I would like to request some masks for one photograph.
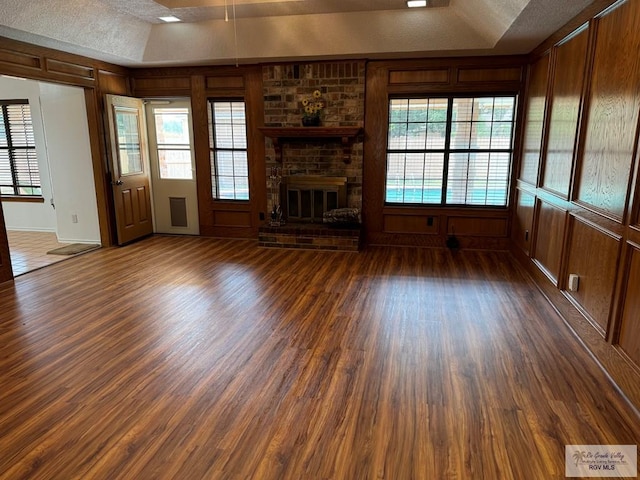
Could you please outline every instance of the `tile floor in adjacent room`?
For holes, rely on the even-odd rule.
[[[8,231],[7,230],[11,260],[14,277],[22,274],[69,258],[69,256],[63,255],[47,254],[47,251],[67,245],[58,241],[55,232]]]

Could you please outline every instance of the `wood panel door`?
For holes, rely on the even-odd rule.
[[[13,274],[10,257],[8,241],[1,202],[0,205],[0,283],[13,279]]]
[[[111,161],[111,179],[117,228],[117,244],[122,245],[151,234],[153,230],[147,138],[143,104],[142,100],[123,96],[107,95],[105,103],[108,117],[109,140]]]

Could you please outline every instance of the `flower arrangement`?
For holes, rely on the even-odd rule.
[[[324,107],[324,103],[322,100],[322,92],[318,89],[312,93],[311,98],[306,98],[302,100],[303,111],[302,122],[304,126],[318,126],[320,123],[320,116],[321,112]]]

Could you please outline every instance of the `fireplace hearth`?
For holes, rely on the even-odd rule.
[[[282,201],[282,209],[287,223],[279,226],[267,225],[259,228],[259,245],[266,247],[346,251],[357,252],[360,248],[362,240],[360,226],[351,225],[347,228],[340,228],[323,224],[323,214],[328,211],[346,207],[347,201],[347,177],[313,175],[291,175],[282,179],[280,194]]]

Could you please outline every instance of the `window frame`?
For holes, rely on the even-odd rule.
[[[155,163],[155,170],[157,170],[157,180],[170,182],[179,181],[196,181],[195,175],[194,154],[194,144],[192,128],[191,106],[159,105],[152,105],[149,110],[153,125],[153,140],[152,145],[155,151],[153,160]],[[185,124],[187,129],[187,143],[162,143],[158,138],[159,129],[157,121],[158,117],[166,114],[173,115],[186,115],[186,120]],[[162,176],[163,164],[161,160],[161,152],[189,152],[189,161],[188,168],[190,177]]]
[[[517,129],[519,102],[519,93],[511,91],[487,92],[471,92],[448,92],[402,93],[388,95],[387,100],[388,113],[385,125],[385,161],[383,201],[384,207],[399,208],[456,208],[460,209],[507,210],[510,204],[512,187],[510,182],[513,172],[516,149]],[[447,196],[450,168],[450,160],[451,154],[460,154],[485,153],[489,155],[493,153],[503,153],[509,155],[509,163],[507,172],[504,180],[506,184],[505,201],[504,205],[472,203],[448,203]],[[459,99],[475,100],[484,98],[495,100],[501,98],[513,99],[513,108],[511,116],[511,130],[510,147],[505,149],[495,148],[451,148],[453,123],[454,102]],[[427,102],[431,100],[446,100],[447,106],[444,147],[438,148],[415,148],[390,148],[391,104],[395,100],[423,100]],[[441,181],[440,202],[434,203],[421,202],[388,201],[389,169],[389,155],[394,154],[415,154],[426,154],[434,153],[443,155],[443,163]],[[467,176],[465,186],[469,185]],[[470,119],[469,123],[473,125],[474,121]],[[407,117],[407,125],[411,123]],[[497,121],[492,118],[492,124]],[[428,120],[423,125],[429,125]],[[423,181],[427,178],[423,175]],[[485,192],[489,191],[487,186]]]
[[[212,184],[210,191],[210,195],[214,202],[230,202],[240,204],[248,204],[251,200],[251,179],[249,161],[249,146],[248,123],[247,103],[244,97],[211,97],[207,99],[207,108],[209,139],[209,164],[211,168],[210,176]],[[244,108],[244,120],[245,148],[229,147],[220,148],[216,146],[215,123],[214,107],[216,103],[242,103]],[[246,159],[246,176],[237,176],[240,178],[246,178],[247,188],[247,198],[222,198],[219,196],[220,188],[219,184],[213,184],[221,177],[218,173],[218,162],[216,161],[216,155],[218,151],[231,152],[232,155],[237,152],[244,152]],[[234,197],[236,189],[235,182],[236,175],[234,173]],[[218,195],[213,194],[218,191]]]
[[[2,188],[13,188],[13,193],[0,193],[0,196],[3,201],[12,201],[33,202],[40,203],[44,202],[43,189],[34,128],[32,112],[30,103],[28,99],[2,99],[0,102],[7,146],[0,146],[0,150],[6,150],[7,154],[9,170],[11,175],[12,181],[12,185],[3,185]],[[10,122],[8,112],[8,107],[17,105],[27,106],[29,111],[30,125],[30,132],[25,133],[26,145],[20,146],[15,146],[11,130],[11,126],[16,126]],[[35,171],[38,183],[34,185],[31,170],[32,164],[27,155],[27,163],[29,166],[29,175],[31,183],[27,185],[21,185],[18,178],[19,174],[16,165],[16,151],[30,151],[34,152]],[[40,189],[40,194],[32,194],[20,193],[20,188]],[[21,125],[24,126],[28,124],[24,122],[24,114],[23,112]],[[31,137],[33,144],[28,143],[29,133]]]

